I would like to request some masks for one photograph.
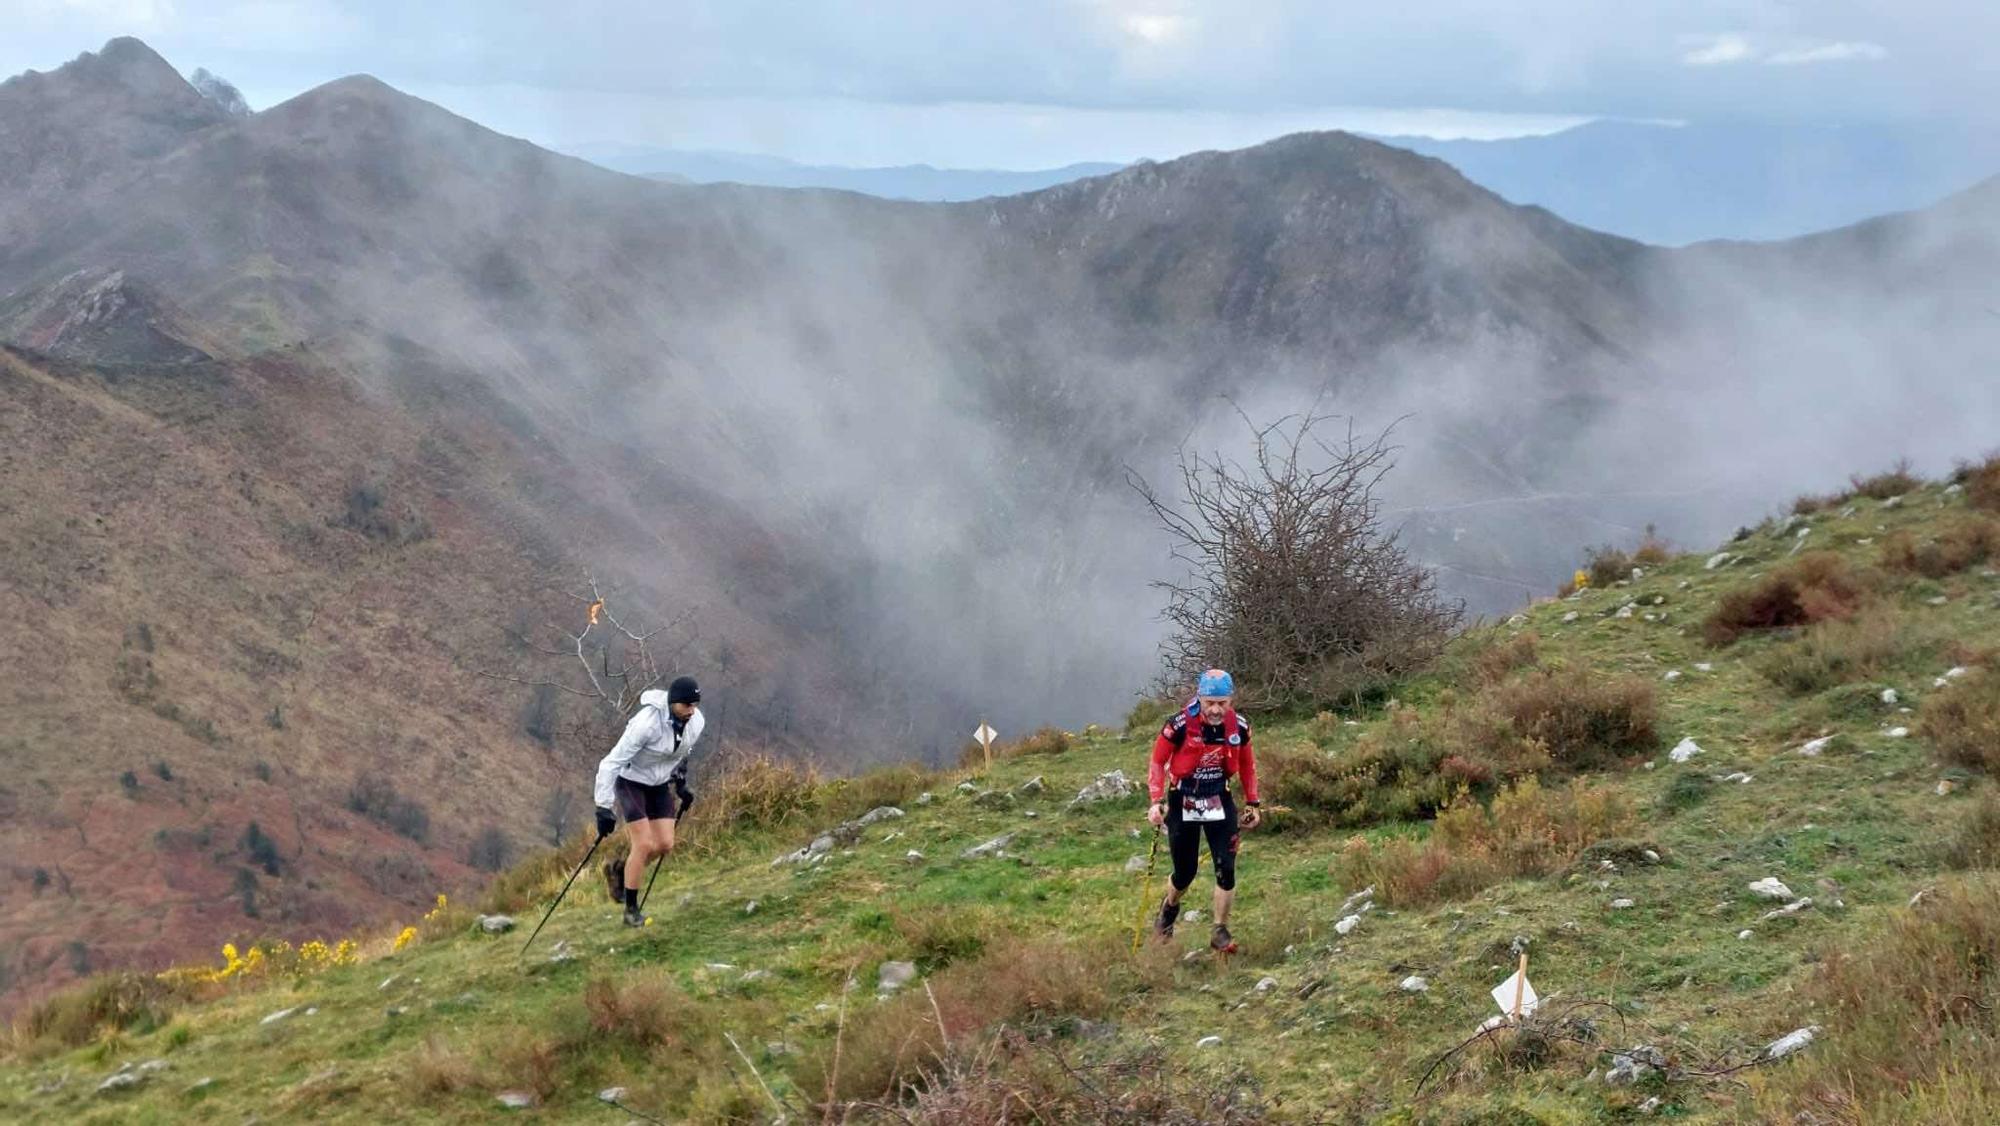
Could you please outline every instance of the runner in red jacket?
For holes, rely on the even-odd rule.
[[[1233,680],[1227,672],[1212,668],[1200,677],[1195,700],[1168,721],[1154,743],[1149,770],[1150,822],[1167,832],[1174,871],[1154,929],[1162,937],[1171,936],[1184,893],[1191,884],[1197,868],[1201,839],[1206,836],[1215,873],[1211,946],[1219,951],[1235,949],[1227,924],[1234,896],[1236,851],[1239,840],[1237,807],[1228,787],[1229,778],[1240,774],[1246,804],[1240,828],[1253,829],[1262,821],[1249,722],[1233,709]]]

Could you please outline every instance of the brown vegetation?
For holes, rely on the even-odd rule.
[[[1899,529],[1885,538],[1881,550],[1881,564],[1888,571],[1939,579],[2000,556],[2000,522],[1990,517],[1976,515],[1941,523],[1934,535],[1917,536],[1907,529]]]
[[[1863,575],[1857,574],[1841,555],[1830,552],[1810,552],[1722,595],[1717,608],[1703,624],[1703,636],[1712,646],[1727,646],[1748,632],[1807,625],[1821,621],[1850,618],[1870,594]]]
[[[1964,488],[1967,501],[1973,508],[1991,512],[2000,512],[2000,452],[1996,452],[1978,462],[1960,464],[1953,476],[1953,480]]]
[[[1815,1019],[1825,1030],[1807,1054],[1764,1076],[1757,1094],[1758,1118],[1769,1121],[1902,1122],[1974,1123],[2000,1120],[2000,928],[2000,878],[1984,876],[1946,882],[1896,914],[1882,935],[1834,950],[1807,989]]]
[[[1502,788],[1488,808],[1463,792],[1439,814],[1427,840],[1397,838],[1377,843],[1358,836],[1349,839],[1334,862],[1334,876],[1350,890],[1374,885],[1381,903],[1399,907],[1464,897],[1508,878],[1548,875],[1567,865],[1589,845],[1629,833],[1635,821],[1633,806],[1621,791],[1577,778],[1561,789],[1545,790],[1536,779],[1529,778]]]
[[[1893,606],[1876,604],[1845,620],[1830,620],[1811,626],[1801,637],[1766,654],[1757,663],[1758,670],[1771,681],[1795,695],[1810,695],[1835,686],[1875,676],[1925,642],[1917,626]]]
[[[1634,676],[1599,677],[1564,669],[1531,671],[1488,687],[1466,703],[1449,694],[1428,709],[1399,708],[1351,745],[1331,754],[1275,747],[1262,752],[1262,773],[1272,797],[1294,811],[1285,823],[1303,828],[1319,825],[1358,826],[1430,815],[1450,803],[1463,789],[1482,795],[1509,781],[1543,773],[1595,768],[1652,750],[1658,743],[1656,695],[1650,683]]]
[[[2000,678],[1990,670],[1981,670],[1927,696],[1919,707],[1917,729],[1947,760],[2000,776]]]
[[[1912,472],[1912,463],[1905,457],[1899,460],[1887,471],[1867,476],[1855,475],[1850,478],[1850,491],[1842,500],[1856,497],[1864,497],[1878,501],[1908,494],[1922,487],[1924,481]]]

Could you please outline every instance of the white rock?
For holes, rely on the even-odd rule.
[[[1263,993],[1275,988],[1279,983],[1275,977],[1267,976],[1258,981],[1254,988],[1256,992]]]
[[[925,855],[920,851],[912,849],[907,851],[904,855],[905,861],[912,864],[920,862],[925,859]]]
[[[882,963],[878,973],[878,993],[892,993],[900,989],[914,979],[917,971],[913,963],[905,961],[891,961]]]
[[[1350,914],[1340,919],[1335,925],[1336,933],[1342,936],[1350,934],[1359,924],[1362,918],[1360,914]]]
[[[934,799],[932,792],[927,791],[919,793],[915,803],[921,806],[930,804]]]
[[[1792,916],[1812,906],[1814,901],[1811,897],[1803,897],[1782,907],[1768,912],[1760,918],[1760,922],[1767,922],[1780,918]]]
[[[1744,929],[1738,932],[1737,937],[1740,940],[1746,940],[1752,937],[1753,933],[1751,929]]]
[[[1669,682],[1677,681],[1683,675],[1679,669],[1670,669],[1663,674],[1663,680]]]
[[[1693,667],[1699,672],[1708,673],[1713,672],[1713,664],[1709,662],[1696,662]]]
[[[1427,980],[1420,976],[1413,975],[1403,979],[1398,986],[1402,991],[1410,993],[1420,993],[1427,992],[1429,987]]]
[[[378,985],[378,991],[385,990],[398,979],[398,974],[391,974]]]
[[[1669,757],[1672,762],[1679,763],[1687,762],[1693,757],[1702,753],[1703,749],[1691,738],[1684,738],[1669,752]]]
[[[1661,862],[1661,856],[1657,851],[1650,849],[1642,850],[1642,855],[1648,863],[1657,864]]]
[[[1822,1030],[1820,1026],[1815,1025],[1796,1030],[1766,1046],[1761,1056],[1768,1060],[1776,1060],[1795,1053],[1807,1047]]]
[[[1947,596],[1943,595],[1938,595],[1930,598],[1926,599],[1927,604],[1934,606],[1942,606],[1947,604],[1949,600]]]
[[[1907,737],[1909,733],[1909,729],[1904,726],[1896,726],[1886,729],[1883,733],[1886,737],[1894,739],[1899,739]]]
[[[1719,552],[1708,558],[1704,565],[1704,569],[1713,570],[1725,565],[1734,557],[1729,552]]]
[[[1197,1041],[1195,1046],[1198,1048],[1204,1048],[1218,1046],[1221,1042],[1221,1037],[1217,1035],[1209,1035],[1201,1038]]]
[[[1619,898],[1611,901],[1609,905],[1611,909],[1618,910],[1630,909],[1636,905],[1634,900],[1629,898]]]
[[[1944,675],[1945,679],[1949,680],[1963,678],[1969,671],[1965,666],[1954,666],[1946,671]]]
[[[1732,783],[1747,784],[1753,780],[1753,775],[1739,771],[1717,777],[1717,780],[1726,783]]]
[[[1807,741],[1798,748],[1798,753],[1807,756],[1818,756],[1830,745],[1834,738],[1833,736],[1826,736]]]
[[[1202,917],[1201,911],[1197,909],[1185,911],[1181,918],[1190,923],[1196,923],[1200,921]]]
[[[1881,507],[1887,509],[1900,507],[1903,500],[1903,496],[1899,495],[1887,498],[1881,502]]]
[[[292,1015],[295,1010],[294,1008],[286,1008],[268,1014],[260,1020],[260,1025],[269,1025],[285,1019]]]
[[[1114,770],[1100,775],[1091,783],[1081,788],[1069,805],[1073,806],[1123,798],[1138,788],[1121,770]]]
[[[609,1104],[621,1101],[627,1095],[627,1088],[620,1086],[612,1086],[599,1091],[596,1096],[599,1101]]]
[[[736,969],[735,965],[727,963],[712,962],[705,964],[705,968],[712,972],[729,972]]]
[[[753,899],[747,902],[743,909],[743,914],[747,916],[753,914],[757,911],[759,905],[758,901]]]
[[[1956,788],[1954,783],[1950,780],[1941,780],[1937,783],[1934,791],[1937,797],[1942,797],[1947,796]]]
[[[479,915],[476,922],[486,934],[501,934],[512,930],[516,926],[514,919],[505,915]]]
[[[969,780],[960,782],[956,788],[958,792],[970,794],[978,791],[979,787]]]
[[[961,858],[974,859],[1002,856],[1006,847],[1018,834],[1014,832],[1008,832],[961,852]]]
[[[1038,775],[1029,779],[1016,788],[1017,793],[1029,795],[1040,794],[1046,789],[1046,784],[1043,776]]]
[[[1747,884],[1749,892],[1765,899],[1788,900],[1795,896],[1791,889],[1775,877],[1768,877]]]
[[[1899,703],[1899,695],[1896,689],[1892,688],[1885,688],[1880,696],[1881,702],[1885,705],[1893,706]]]
[[[1031,809],[1024,811],[1023,816],[1028,819],[1038,819],[1039,815],[1037,811]]]
[[[1636,603],[1628,602],[1622,606],[1616,611],[1614,617],[1623,619],[1630,618],[1635,614]]]
[[[1562,624],[1572,623],[1578,620],[1580,616],[1578,611],[1573,610],[1565,613],[1561,619]]]
[[[530,1094],[521,1092],[503,1092],[497,1095],[497,1100],[502,1106],[512,1109],[524,1109],[533,1107],[535,1103],[534,1097]]]
[[[1344,901],[1336,914],[1345,915],[1353,913],[1359,905],[1371,901],[1376,889],[1372,884],[1363,889],[1348,896]]]
[[[1638,1114],[1645,1115],[1655,1114],[1660,1108],[1662,1101],[1660,1096],[1651,1096],[1636,1108]]]

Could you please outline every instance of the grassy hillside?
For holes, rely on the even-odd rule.
[[[493,937],[459,903],[355,938],[357,948],[269,951],[220,980],[105,978],[25,1016],[0,1067],[0,1116],[12,1121],[487,1120],[520,1095],[523,1116],[549,1120],[816,1120],[831,1102],[850,1120],[1323,1120],[1595,1122],[1651,1113],[1705,1121],[1987,1121],[1999,1105],[1993,967],[2000,962],[2000,881],[1972,869],[2000,864],[2000,807],[1991,793],[2000,700],[2000,584],[1991,504],[2000,466],[1953,486],[1881,480],[1742,534],[1719,555],[1668,556],[1636,573],[1602,558],[1597,584],[1461,638],[1437,671],[1351,713],[1259,718],[1267,798],[1286,807],[1242,844],[1235,958],[1207,955],[1207,865],[1173,944],[1133,946],[1135,920],[1157,903],[1165,859],[1145,886],[1141,796],[1071,807],[1078,790],[1112,769],[1142,779],[1153,713],[1135,712],[1136,731],[1028,738],[991,769],[935,776],[902,769],[821,783],[766,763],[740,764],[705,796],[652,896],[650,926],[630,932],[588,871],[525,958],[520,945],[583,846],[517,868],[487,894],[521,925]],[[1472,1036],[1523,948],[1546,1001],[1541,1017],[1441,1056]],[[798,864],[777,859],[880,804],[901,808]],[[920,978],[884,999],[876,985],[890,961],[912,961]],[[1772,1061],[1765,1046],[1816,1025],[1810,1046]],[[1642,1045],[1636,1083],[1603,1079]],[[1793,894],[1763,900],[1748,885],[1770,877]],[[994,856],[966,853],[1010,833]]]

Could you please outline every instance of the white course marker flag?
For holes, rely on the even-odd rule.
[[[1532,1014],[1539,1003],[1539,997],[1531,983],[1527,982],[1525,966],[1490,992],[1503,1015],[1524,1017]]]

